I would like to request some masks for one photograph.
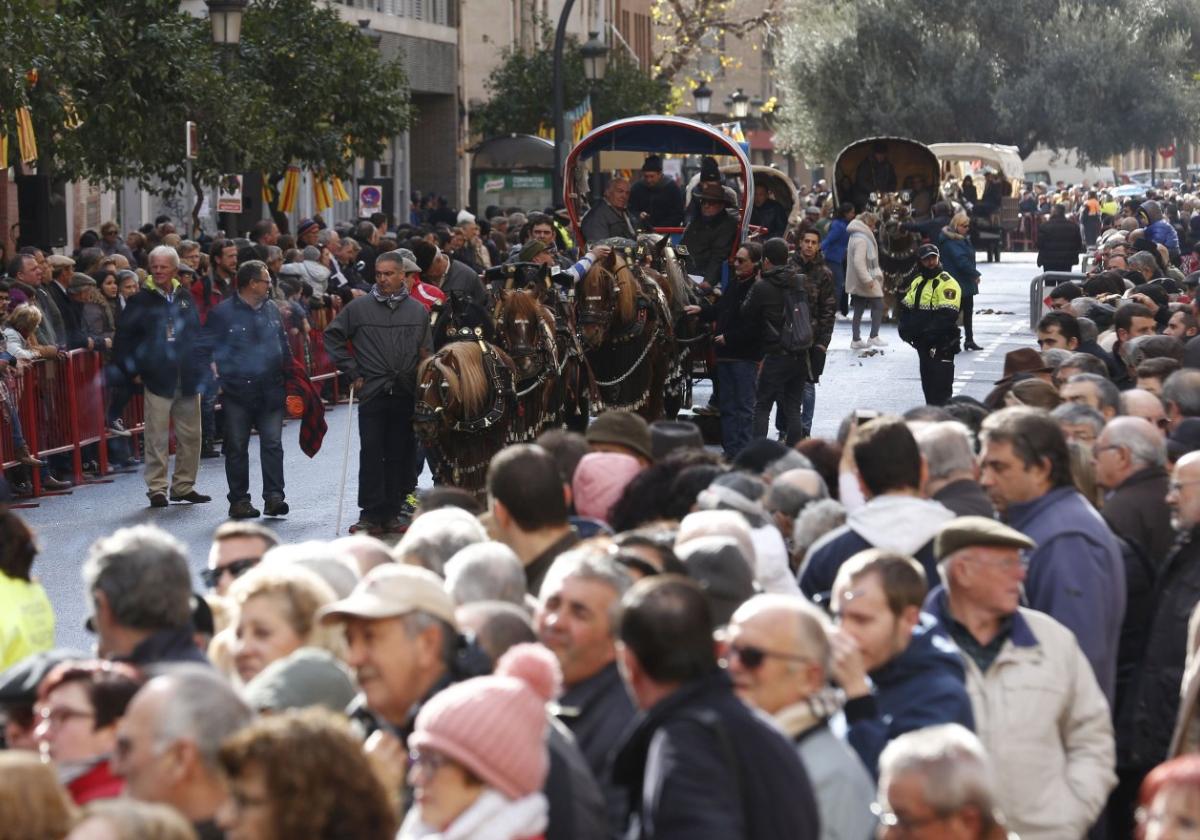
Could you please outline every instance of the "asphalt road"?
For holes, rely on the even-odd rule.
[[[90,544],[98,537],[124,526],[153,522],[188,544],[190,565],[195,573],[204,567],[212,530],[224,520],[227,508],[222,460],[203,460],[196,489],[214,497],[211,503],[200,505],[174,504],[166,509],[148,509],[144,484],[139,473],[118,474],[105,481],[76,488],[71,494],[42,500],[37,506],[19,511],[36,530],[42,550],[34,570],[45,586],[58,615],[58,645],[86,648],[92,643],[82,624],[89,613],[79,572]],[[858,407],[898,413],[923,402],[914,350],[900,342],[894,325],[885,324],[881,334],[889,344],[871,355],[849,349],[851,329],[849,321],[839,319],[824,375],[818,388],[813,435],[833,437],[841,418]],[[1000,376],[1006,351],[1032,343],[1028,325],[1028,282],[1038,273],[1031,254],[1005,254],[999,264],[979,264],[984,278],[976,301],[975,336],[983,351],[958,356],[955,392],[982,398]],[[326,413],[329,429],[320,452],[311,460],[301,452],[298,443],[299,422],[290,422],[284,430],[287,494],[292,513],[286,519],[264,520],[289,542],[335,537],[338,495],[348,424],[348,408],[341,406]],[[342,531],[357,518],[357,429],[350,429],[350,464],[346,486]],[[260,502],[256,439],[251,440],[251,486]],[[706,382],[696,386],[696,405],[708,400]],[[422,478],[422,487],[432,483],[427,472]]]

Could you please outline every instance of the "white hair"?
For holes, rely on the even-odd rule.
[[[918,431],[915,436],[920,450],[928,465],[929,478],[933,480],[945,479],[957,474],[972,473],[975,461],[973,445],[969,428],[957,421],[942,421],[933,423]]]
[[[516,554],[505,544],[493,540],[470,544],[456,552],[445,564],[445,587],[457,605],[483,601],[501,601],[525,607],[526,582],[524,568]]]
[[[674,545],[678,547],[692,539],[709,536],[731,537],[738,545],[739,550],[752,570],[756,568],[757,556],[749,523],[741,513],[731,510],[704,510],[690,513],[681,520]]]
[[[1167,456],[1165,441],[1155,427],[1148,421],[1139,417],[1116,417],[1107,424],[1104,431],[1110,444],[1126,448],[1132,461],[1143,467],[1160,467],[1165,465]]]
[[[911,731],[894,738],[884,749],[879,760],[879,800],[886,802],[886,793],[893,779],[901,775],[914,774],[920,778],[925,804],[939,816],[947,816],[967,806],[977,806],[987,828],[998,821],[994,790],[994,775],[983,746],[977,737],[963,726],[951,723]]]
[[[152,263],[156,257],[160,258],[163,257],[168,258],[174,267],[178,269],[179,263],[179,255],[175,248],[167,245],[159,245],[151,250],[148,256],[148,264]]]
[[[447,561],[466,546],[486,541],[488,537],[486,530],[476,517],[461,508],[447,507],[431,511],[416,518],[393,551],[393,555],[397,560],[422,566],[442,576]]]

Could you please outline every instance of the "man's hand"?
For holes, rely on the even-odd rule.
[[[389,794],[403,790],[408,764],[408,755],[403,742],[392,733],[378,730],[366,739],[363,748],[370,763],[376,771]]]
[[[1141,304],[1145,306],[1151,311],[1152,315],[1155,314],[1160,307],[1154,301],[1151,297],[1143,293],[1136,293],[1131,296],[1130,300]]]
[[[860,649],[856,641],[842,630],[838,629],[830,635],[832,662],[831,670],[834,680],[843,688],[849,700],[865,696],[871,692],[866,679],[866,672]]]
[[[689,304],[684,306],[684,310],[685,314],[691,315],[695,315],[701,313],[701,306],[693,304]]]
[[[36,352],[44,359],[52,359],[57,357],[59,352],[57,347],[53,346],[44,346],[37,348]]]
[[[366,294],[363,290],[355,288],[357,289],[351,289],[352,298],[360,297]]]
[[[715,344],[722,345],[726,345],[726,340],[724,334],[716,335],[713,340]]]
[[[591,248],[591,252],[596,260],[602,260],[607,259],[612,252],[611,246],[607,245],[596,245]]]

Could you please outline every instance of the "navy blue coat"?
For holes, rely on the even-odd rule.
[[[976,267],[976,255],[974,245],[969,238],[956,235],[950,236],[944,229],[938,237],[937,243],[941,256],[942,267],[958,282],[963,296],[969,297],[978,294],[978,279],[980,275]]]
[[[207,363],[201,338],[201,328],[197,310],[187,286],[178,285],[170,301],[156,289],[144,288],[129,299],[124,312],[118,321],[114,339],[114,363],[129,377],[140,376],[144,387],[155,395],[166,398],[174,397],[177,383],[183,397],[197,394],[203,368]]]
[[[269,299],[256,310],[236,294],[215,307],[210,313],[204,329],[205,342],[217,367],[222,389],[226,395],[243,403],[260,398],[268,405],[282,405],[285,399],[285,370],[290,367],[291,355],[279,310]]]

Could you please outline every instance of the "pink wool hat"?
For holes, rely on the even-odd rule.
[[[581,516],[602,520],[607,523],[610,511],[629,483],[642,469],[640,462],[631,455],[612,452],[594,452],[583,456],[576,468],[572,482],[572,488],[575,510]]]
[[[494,675],[473,678],[446,688],[427,702],[418,714],[408,746],[420,750],[428,749],[443,754],[510,799],[517,799],[541,790],[548,771],[549,759],[545,739],[547,724],[546,704],[558,695],[561,685],[561,672],[557,658],[542,645],[528,643],[514,646],[499,659]]]

